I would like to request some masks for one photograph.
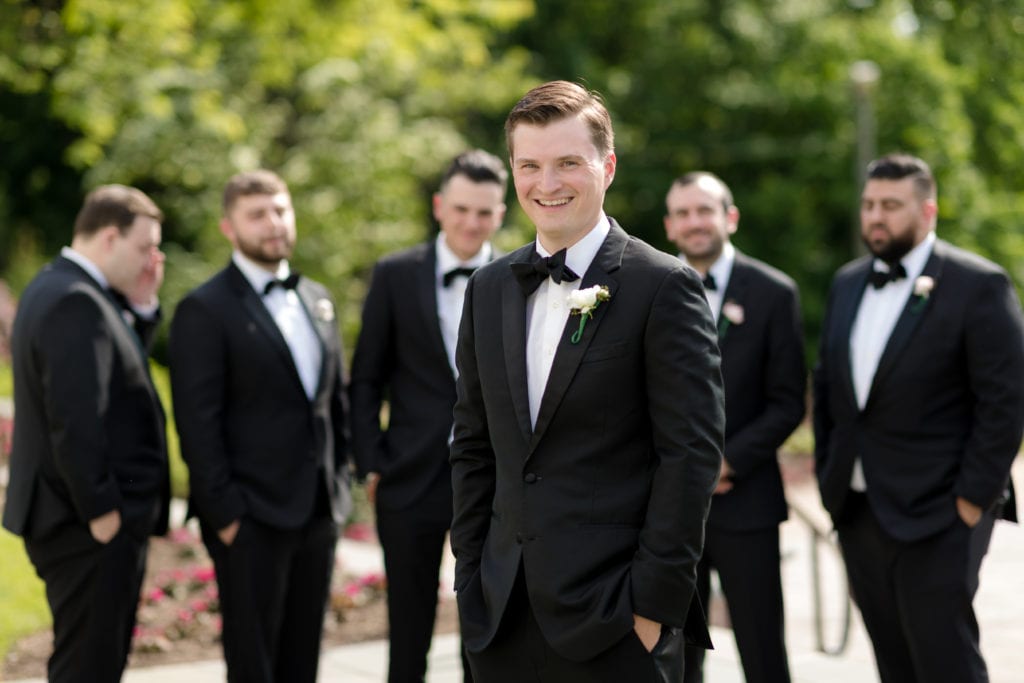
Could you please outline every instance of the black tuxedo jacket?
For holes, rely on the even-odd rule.
[[[309,314],[322,347],[322,364],[318,387],[312,401],[307,397],[287,343],[263,302],[242,273],[233,263],[179,302],[172,324],[170,341],[171,373],[175,419],[184,458],[190,470],[190,506],[216,530],[244,516],[283,530],[300,528],[311,518],[320,480],[325,482],[335,521],[343,522],[351,506],[348,484],[347,398],[344,389],[342,352],[332,298],[322,285],[306,278],[300,278],[296,291]]]
[[[378,504],[387,509],[402,509],[412,504],[443,476],[450,481],[449,438],[456,395],[454,377],[443,341],[438,314],[436,286],[436,246],[434,240],[382,258],[375,266],[363,309],[362,326],[353,359],[350,388],[353,450],[359,477],[375,470],[382,475],[377,491]],[[390,404],[386,431],[381,425],[380,409],[386,399]]]
[[[857,407],[851,374],[849,340],[871,265],[870,257],[859,258],[839,271],[830,292],[814,381],[814,416],[816,465],[823,503],[834,518],[842,514],[855,458],[861,456],[870,506],[885,530],[900,541],[920,540],[947,527],[957,519],[955,499],[958,495],[986,509],[993,505],[1007,489],[1010,468],[1020,446],[1024,419],[1024,327],[1018,298],[1004,270],[985,260],[938,239],[922,274],[935,280],[934,290],[926,297],[911,295],[882,354],[864,410]]]
[[[615,222],[582,281],[581,288],[604,284],[612,297],[595,308],[578,345],[569,341],[580,320],[570,316],[551,367],[535,428],[531,428],[526,373],[526,299],[508,264],[528,261],[535,247],[532,243],[482,268],[469,280],[457,352],[459,376],[452,455],[454,502],[452,537],[463,639],[468,649],[478,652],[493,639],[521,563],[533,611],[549,644],[563,656],[581,662],[608,648],[632,630],[634,613],[674,627],[685,627],[690,640],[710,645],[694,584],[709,502],[721,462],[724,402],[715,331],[699,278],[680,261],[628,236]]]
[[[135,332],[122,317],[122,309],[96,281],[74,262],[60,256],[32,281],[22,295],[12,334],[12,352],[16,413],[9,482],[3,520],[5,528],[28,539],[40,540],[67,524],[82,524],[117,508],[121,513],[123,527],[138,538],[166,531],[169,495],[164,413],[149,374],[145,345],[153,325],[140,321]]]
[[[777,459],[777,450],[799,424],[805,414],[806,372],[798,294],[795,283],[783,273],[737,251],[732,272],[722,302],[742,307],[743,321],[737,325],[720,314],[718,327],[726,401],[725,457],[734,471],[734,487],[729,492],[713,496],[708,527],[742,531],[768,528],[777,525],[787,517],[787,507]]]

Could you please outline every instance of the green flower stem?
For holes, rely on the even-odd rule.
[[[576,344],[581,340],[585,325],[586,321],[590,316],[589,314],[580,315],[581,317],[579,326],[576,332],[574,332],[570,339],[571,343]]]

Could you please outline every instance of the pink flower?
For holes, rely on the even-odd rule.
[[[373,539],[373,530],[369,524],[361,522],[356,522],[347,526],[344,531],[344,537],[351,540],[367,542]]]
[[[206,600],[200,599],[196,599],[190,602],[189,606],[192,611],[196,613],[201,613],[209,611],[209,604]]]
[[[145,598],[150,603],[156,604],[164,600],[168,596],[160,587],[155,587],[146,593]]]
[[[191,531],[186,527],[179,527],[171,531],[169,535],[170,540],[176,543],[186,544],[190,544],[194,542],[195,538]]]
[[[213,567],[198,567],[193,570],[192,576],[193,580],[203,583],[207,583],[215,581],[216,575]]]

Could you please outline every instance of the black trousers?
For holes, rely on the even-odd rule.
[[[864,494],[850,492],[851,498],[842,518],[835,523],[854,599],[860,610],[873,647],[882,683],[988,683],[988,674],[979,647],[979,630],[972,603],[978,587],[980,565],[989,544],[994,522],[993,513],[986,512],[976,527],[970,529],[958,517],[952,526],[931,537],[913,542],[903,542],[888,536],[872,512]]]
[[[780,567],[779,530],[775,527],[743,532],[708,527],[702,558],[698,566],[697,589],[703,605],[710,604],[710,574],[712,569],[716,570],[724,594],[727,599],[731,624],[747,683],[789,683],[790,677],[784,638],[784,609]],[[684,680],[688,683],[700,683],[704,680],[702,667],[705,653],[703,648],[687,646],[685,659],[686,667]]]
[[[224,545],[214,530],[202,525],[203,540],[214,562],[223,620],[222,638],[229,683],[316,683],[323,622],[328,599],[339,530],[323,506],[318,506],[319,513],[303,528],[296,530],[280,530],[248,518],[243,518],[237,535],[230,547]]]
[[[376,526],[383,553],[388,588],[389,654],[388,683],[423,683],[427,668],[427,661],[436,619],[439,585],[439,577],[446,537],[450,528],[452,513],[450,476],[446,473],[425,496],[407,508],[392,510],[378,506],[376,512]],[[473,679],[463,652],[464,683],[471,683]]]
[[[632,629],[618,642],[592,659],[582,662],[571,661],[561,656],[550,647],[538,625],[527,594],[522,566],[521,566],[496,636],[483,651],[467,653],[475,680],[488,683],[679,683],[682,679],[683,637],[681,629],[663,629],[662,636],[652,653],[647,650]]]
[[[45,585],[46,595],[53,618],[54,651],[48,662],[48,680],[54,683],[114,683],[120,680],[127,660],[145,566],[149,538],[136,539],[124,528],[106,545],[94,541],[86,525],[73,525],[44,540],[26,540],[25,544],[29,557]]]

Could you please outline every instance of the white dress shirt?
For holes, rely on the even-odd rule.
[[[735,249],[731,242],[725,242],[720,256],[708,270],[708,274],[715,280],[716,290],[704,290],[705,296],[708,302],[716,324],[717,325],[723,302],[725,292],[728,286],[735,259]],[[679,254],[679,258],[687,265],[691,265],[684,254]]]
[[[569,317],[568,297],[571,291],[578,290],[585,274],[610,230],[610,224],[603,211],[595,227],[567,250],[565,264],[580,278],[573,282],[554,283],[550,278],[545,279],[528,300],[526,313],[527,325],[526,329],[527,341],[526,355],[529,402],[531,425],[535,426],[541,402],[555,354]],[[536,250],[543,258],[551,255],[540,243],[539,238],[536,242]]]
[[[310,317],[297,293],[277,286],[267,294],[263,294],[266,284],[275,278],[282,279],[288,277],[290,270],[287,262],[283,260],[275,277],[236,250],[231,258],[261,299],[280,330],[289,348],[307,397],[312,399],[318,387],[322,361],[322,347]]]
[[[468,283],[468,277],[457,277],[452,280],[446,288],[443,283],[443,277],[446,272],[458,267],[477,268],[491,261],[492,249],[490,242],[486,242],[475,256],[465,261],[460,260],[448,246],[443,233],[439,233],[436,240],[436,259],[435,282],[438,315],[443,341],[453,375],[457,377],[455,354],[466,288]]]
[[[870,284],[865,288],[857,314],[851,330],[849,351],[853,383],[858,406],[861,410],[865,407],[879,362],[895,326],[913,291],[914,282],[923,270],[931,254],[935,239],[935,232],[931,233],[900,260],[908,276],[877,289]],[[850,488],[863,492],[866,488],[861,461],[859,457],[855,463]],[[876,258],[872,266],[874,270],[888,272],[888,265]]]

